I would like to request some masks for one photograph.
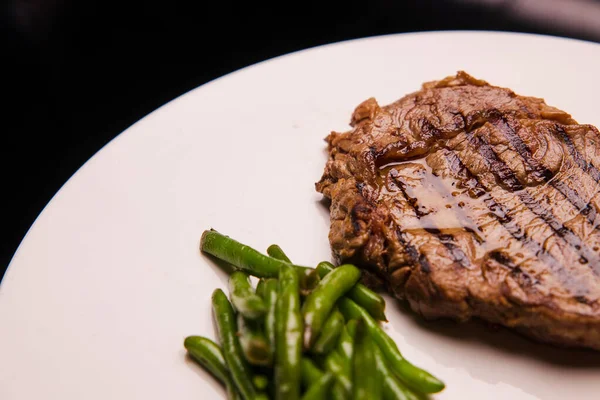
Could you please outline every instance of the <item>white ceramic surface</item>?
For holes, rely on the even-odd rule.
[[[330,130],[346,130],[352,109],[363,100],[373,95],[383,105],[419,88],[422,82],[442,78],[462,69],[493,84],[510,87],[520,94],[544,97],[548,103],[568,111],[581,122],[600,126],[598,99],[600,91],[600,46],[579,41],[508,33],[444,32],[387,36],[340,43],[299,52],[255,65],[193,90],[147,116],[111,142],[80,169],[53,198],[23,240],[0,287],[0,400],[42,399],[193,399],[224,398],[224,392],[208,375],[185,359],[182,338],[191,334],[214,336],[210,310],[210,295],[215,287],[225,287],[225,276],[197,251],[202,230],[213,227],[261,250],[276,241],[299,263],[312,264],[330,257],[327,237],[329,216],[313,186],[320,177],[326,157],[323,139]],[[527,341],[508,332],[493,332],[478,324],[458,325],[447,322],[426,322],[390,304],[388,330],[409,359],[444,379],[448,388],[435,399],[597,399],[600,392],[600,353],[560,350]]]

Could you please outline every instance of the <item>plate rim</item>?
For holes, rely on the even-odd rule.
[[[65,180],[40,211],[21,239],[10,259],[0,283],[0,302],[2,293],[7,281],[10,283],[13,267],[13,262],[38,222],[40,218],[53,203],[57,197],[89,163],[107,148],[113,146],[134,127],[153,115],[163,111],[193,92],[213,85],[225,79],[254,69],[268,63],[276,62],[282,59],[300,56],[304,53],[342,46],[360,42],[384,40],[391,40],[398,37],[415,36],[425,36],[448,35],[503,36],[512,37],[525,36],[545,40],[569,42],[595,46],[600,51],[600,43],[594,42],[590,40],[545,34],[513,31],[487,30],[428,30],[422,31],[391,33],[354,38],[317,45],[278,55],[239,68],[217,77],[197,86],[191,88],[162,104],[141,117],[126,127],[98,149]]]

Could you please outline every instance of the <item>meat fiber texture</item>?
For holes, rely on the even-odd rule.
[[[429,319],[444,317],[464,321],[475,317],[511,328],[538,340],[561,345],[600,349],[600,220],[597,216],[600,209],[600,136],[595,126],[578,124],[568,113],[547,105],[543,99],[519,96],[509,89],[492,86],[461,71],[455,76],[423,84],[422,89],[382,108],[373,97],[359,105],[352,115],[350,132],[332,133],[326,138],[330,157],[316,189],[330,200],[331,227],[329,237],[332,250],[339,262],[352,262],[364,269],[371,282],[381,284],[396,297],[407,300],[413,310]]]

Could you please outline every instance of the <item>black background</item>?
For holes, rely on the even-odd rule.
[[[435,0],[336,2],[280,2],[268,5],[252,2],[170,2],[42,0],[12,0],[2,4],[0,47],[2,54],[2,94],[8,106],[2,106],[2,150],[1,159],[3,209],[0,278],[29,227],[53,195],[86,160],[127,127],[166,102],[210,80],[253,63],[301,49],[342,40],[383,34],[415,31],[472,29],[532,32],[595,40],[590,34],[549,22],[532,23],[515,17],[507,6],[483,6],[467,2]]]

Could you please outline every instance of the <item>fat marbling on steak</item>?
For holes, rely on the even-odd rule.
[[[427,318],[449,317],[461,321],[476,317],[512,328],[541,341],[564,345],[600,349],[600,220],[597,216],[600,208],[600,134],[594,126],[578,124],[568,113],[545,104],[542,99],[517,95],[509,89],[492,86],[463,72],[455,76],[424,84],[421,90],[382,108],[372,97],[359,105],[353,113],[350,132],[332,133],[327,138],[330,157],[316,189],[330,199],[331,228],[329,236],[333,254],[342,262],[352,262],[367,270],[394,295],[409,302],[412,309]]]

